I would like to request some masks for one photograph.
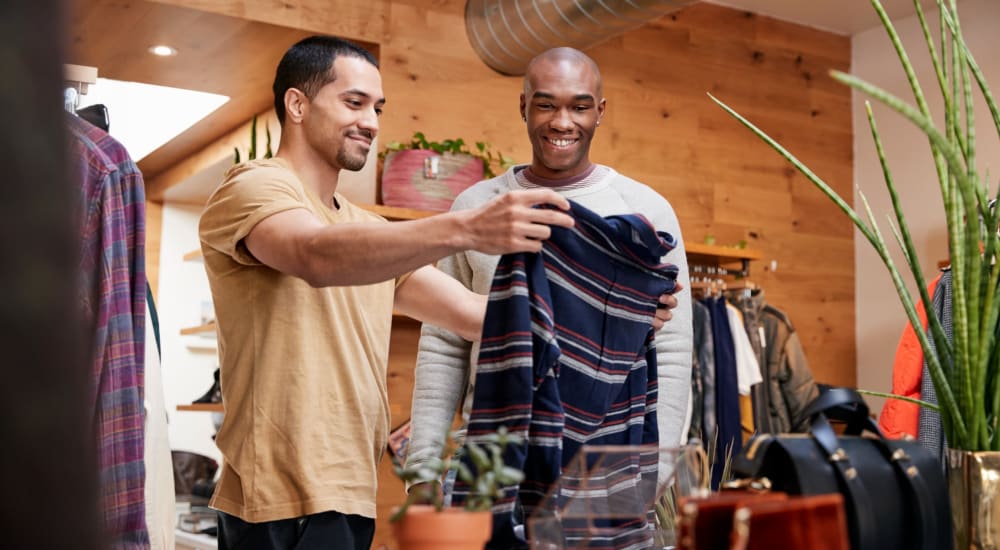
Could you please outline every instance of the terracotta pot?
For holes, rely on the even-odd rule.
[[[393,524],[394,533],[400,550],[482,550],[491,535],[492,517],[490,511],[478,512],[470,512],[457,508],[446,508],[438,512],[430,505],[413,505],[408,508],[407,512],[402,519]]]
[[[401,150],[392,152],[385,158],[381,180],[381,198],[384,205],[423,210],[440,211],[448,211],[455,197],[465,189],[483,179],[483,164],[481,159],[463,154],[444,153],[440,155],[430,150]]]

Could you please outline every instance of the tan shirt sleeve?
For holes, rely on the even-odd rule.
[[[225,181],[210,199],[202,216],[199,229],[201,241],[207,246],[224,254],[245,265],[262,265],[245,246],[244,239],[261,220],[278,213],[297,208],[307,208],[304,193],[299,183],[291,180],[285,172],[276,168],[259,168],[251,172],[237,173]]]

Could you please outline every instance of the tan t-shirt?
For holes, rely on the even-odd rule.
[[[252,256],[242,240],[266,216],[303,207],[328,224],[385,221],[337,196],[338,211],[325,207],[280,158],[243,163],[230,169],[218,190],[210,198],[200,223],[201,244],[218,322],[221,381],[226,416],[215,440],[225,460],[211,506],[249,522],[271,521],[327,511],[375,517],[377,466],[386,444],[389,421],[386,370],[395,281],[363,286],[314,288],[305,281],[268,268]]]

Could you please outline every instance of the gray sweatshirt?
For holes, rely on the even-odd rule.
[[[658,231],[665,231],[676,237],[678,245],[663,259],[679,267],[678,281],[685,287],[675,295],[679,304],[673,311],[673,317],[656,335],[658,374],[658,411],[659,439],[661,447],[675,447],[682,443],[682,431],[687,419],[691,380],[693,335],[690,286],[685,249],[678,220],[670,204],[660,195],[647,186],[605,167],[600,167],[607,175],[588,186],[554,190],[602,216],[642,213]],[[440,456],[456,410],[462,401],[462,431],[468,421],[479,346],[436,326],[424,323],[419,344],[411,416],[411,433],[406,460],[408,467]],[[473,251],[467,251],[441,260],[437,266],[475,292],[488,295],[499,257]],[[452,210],[475,208],[504,193],[522,188],[514,174],[525,166],[516,166],[496,178],[480,182],[461,193],[453,203]],[[663,462],[660,473],[672,472],[672,465]]]

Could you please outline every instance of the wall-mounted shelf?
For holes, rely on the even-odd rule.
[[[756,284],[750,281],[743,280],[725,281],[721,279],[717,281],[690,281],[691,290],[715,291],[728,290],[754,290],[759,288]]]
[[[685,243],[685,247],[689,266],[692,272],[692,278],[694,278],[695,266],[713,266],[719,268],[729,265],[736,264],[740,266],[738,270],[731,268],[721,269],[722,274],[743,277],[749,277],[749,262],[753,260],[759,260],[763,258],[763,252],[751,249],[694,243]]]
[[[198,404],[181,405],[177,405],[177,410],[180,411],[203,412],[224,412],[224,408],[222,403],[196,403]]]
[[[759,260],[763,258],[763,253],[759,251],[751,249],[694,243],[685,243],[686,252],[688,256],[705,256],[728,260]]]
[[[184,344],[187,349],[193,352],[214,353],[218,353],[218,348],[217,341],[213,334],[212,337],[202,336],[204,337],[192,337],[185,340]]]
[[[180,335],[192,335],[212,332],[216,332],[216,325],[215,321],[210,323],[204,324],[199,326],[182,328],[180,331]]]

